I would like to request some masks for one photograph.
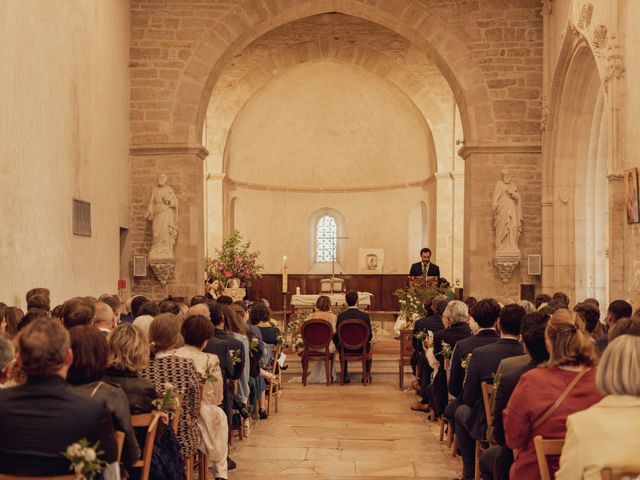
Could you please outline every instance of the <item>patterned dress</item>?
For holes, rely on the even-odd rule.
[[[141,376],[153,381],[158,397],[162,396],[165,390],[164,384],[171,383],[182,398],[180,415],[176,435],[181,447],[181,454],[185,457],[194,455],[200,442],[200,432],[198,426],[198,421],[200,410],[201,395],[200,390],[200,379],[193,361],[189,359],[179,357],[175,355],[174,351],[158,353],[151,361],[148,367],[141,372]]]

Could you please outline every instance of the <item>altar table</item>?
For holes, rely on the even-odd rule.
[[[345,295],[344,293],[328,293],[326,294],[296,294],[291,297],[291,305],[292,305],[299,309],[310,309],[314,308],[317,300],[320,295],[329,296],[332,306],[346,306]],[[367,292],[358,292],[358,308],[368,308],[371,304],[372,293]]]

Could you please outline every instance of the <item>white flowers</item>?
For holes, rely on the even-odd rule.
[[[99,459],[99,455],[103,453],[102,451],[97,451],[98,446],[98,442],[91,447],[87,439],[84,438],[79,441],[68,446],[66,450],[62,455],[70,461],[70,469],[75,473],[78,478],[88,479],[92,479],[106,467],[106,463]]]

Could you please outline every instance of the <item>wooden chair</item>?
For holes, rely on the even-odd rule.
[[[494,385],[486,382],[482,382],[481,387],[484,409],[486,417],[487,427],[488,428],[493,425],[493,420],[491,406],[491,400],[494,390]],[[480,480],[480,469],[479,462],[481,453],[483,452],[487,443],[487,438],[475,441],[475,480]]]
[[[150,471],[152,455],[158,427],[158,423],[160,419],[160,412],[151,412],[153,413],[133,415],[131,417],[133,427],[147,427],[147,431],[141,460],[139,460],[132,465],[136,468],[141,468],[140,480],[148,480]]]
[[[404,366],[411,366],[411,359],[414,353],[414,350],[412,342],[413,336],[413,330],[408,329],[400,331],[400,346],[399,369],[399,388],[404,391]]]
[[[305,387],[307,383],[309,360],[324,361],[325,365],[326,379],[326,385],[329,386],[332,380],[332,375],[334,360],[334,354],[330,352],[330,346],[333,335],[333,329],[331,325],[327,320],[312,318],[303,323],[300,330],[304,345],[304,349],[301,354],[302,368],[303,366],[302,381]]]
[[[547,458],[547,456],[560,456],[564,443],[565,439],[545,439],[541,436],[537,434],[533,439],[541,480],[550,480],[551,478]]]
[[[605,468],[601,470],[601,480],[636,480],[640,479],[640,468],[636,467],[623,467],[621,468]]]
[[[367,368],[367,361],[372,361],[372,352],[369,343],[370,327],[363,320],[355,319],[348,319],[341,322],[338,327],[338,335],[340,346],[340,359],[341,365],[340,384],[344,385],[344,374],[349,360],[362,360],[362,383],[366,385],[371,382],[371,377],[370,372]]]
[[[232,418],[231,427],[229,430],[229,444],[232,444],[233,434],[235,430],[238,434],[238,440],[244,440],[243,425],[243,420],[238,410],[236,409],[232,409]],[[235,395],[237,392],[238,380],[233,380],[233,388]]]
[[[271,400],[273,399],[275,407],[275,413],[278,413],[278,391],[280,388],[279,376],[277,374],[277,361],[280,355],[281,347],[276,344],[273,347],[273,359],[271,371],[273,378],[267,385],[267,389],[265,393],[267,397],[267,412],[270,416],[271,412]]]
[[[121,457],[123,449],[125,437],[125,432],[121,431],[115,431],[115,437],[117,445],[117,462],[120,463],[121,461]]]

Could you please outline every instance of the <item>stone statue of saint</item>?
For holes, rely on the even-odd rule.
[[[173,189],[167,185],[167,175],[161,174],[158,179],[158,185],[153,189],[145,216],[152,224],[153,239],[151,249],[149,253],[149,258],[174,258],[174,248],[178,235],[178,200]]]
[[[510,171],[506,168],[501,171],[502,179],[497,182],[493,193],[492,206],[495,234],[495,244],[496,254],[519,255],[519,250],[518,243],[520,234],[522,230],[522,206],[521,195],[516,186],[512,181]]]

